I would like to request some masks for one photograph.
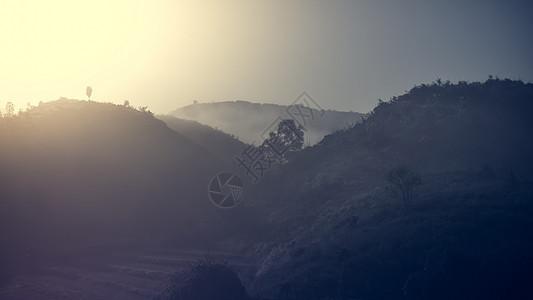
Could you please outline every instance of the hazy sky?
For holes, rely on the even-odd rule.
[[[93,100],[121,103],[126,99],[134,105],[146,105],[155,113],[165,113],[198,100],[202,102],[237,100],[288,104],[303,91],[307,91],[323,108],[367,112],[375,106],[379,97],[386,100],[418,84],[432,82],[438,77],[444,80],[484,80],[490,75],[533,81],[533,6],[530,1],[375,1],[293,1],[289,0],[149,1],[49,1],[0,0],[0,111],[8,100],[24,109],[29,101],[33,104],[63,97],[85,99],[86,85],[93,87]]]

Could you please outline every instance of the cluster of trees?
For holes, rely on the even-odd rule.
[[[123,106],[126,108],[130,108],[141,112],[146,113],[153,116],[155,114],[147,108],[149,107],[147,106],[142,106],[136,107],[129,104],[131,103],[127,100],[125,100]]]
[[[281,164],[286,162],[285,154],[298,151],[302,149],[304,144],[304,134],[302,125],[297,125],[293,119],[284,119],[277,125],[276,129],[270,132],[268,136],[259,147],[261,150],[268,158]]]
[[[5,111],[2,113],[0,110],[0,117],[9,118],[15,116],[15,105],[11,102],[7,102],[6,106],[5,107]]]

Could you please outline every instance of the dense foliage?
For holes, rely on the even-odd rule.
[[[244,288],[235,271],[224,261],[218,261],[211,257],[191,263],[188,269],[178,272],[172,276],[166,289],[159,298],[171,300],[244,300],[249,299]]]

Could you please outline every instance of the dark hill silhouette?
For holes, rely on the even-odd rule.
[[[0,228],[1,244],[21,255],[43,253],[61,253],[80,248],[111,244],[175,243],[175,246],[204,246],[227,229],[237,235],[248,228],[234,229],[244,218],[254,218],[243,206],[230,210],[220,210],[212,204],[207,196],[207,186],[212,177],[230,166],[210,151],[168,128],[163,122],[144,112],[118,105],[64,99],[40,105],[16,117],[0,119]]]
[[[149,114],[121,106],[91,102],[66,100],[45,104],[17,117],[0,120],[0,223],[0,253],[6,272],[0,274],[0,283],[10,277],[16,267],[8,257],[26,253],[29,248],[60,250],[69,247],[115,243],[130,245],[132,240],[157,246],[156,241],[175,240],[175,245],[215,244],[226,252],[242,254],[260,262],[241,280],[249,293],[262,299],[527,299],[533,298],[528,280],[532,277],[533,229],[532,139],[533,85],[517,81],[492,79],[482,83],[437,83],[415,87],[406,94],[379,104],[363,122],[328,135],[318,144],[290,154],[287,163],[270,169],[258,184],[246,188],[245,201],[254,202],[253,208],[241,205],[231,210],[219,210],[209,203],[206,193],[207,181],[222,168],[234,168],[214,155],[216,145],[209,130],[194,124],[171,119],[167,121],[172,130]],[[421,185],[417,186],[408,208],[389,192],[386,174],[400,165],[421,173]],[[223,151],[231,152],[233,145],[226,136],[220,136]],[[240,124],[235,113],[232,118],[236,126]]]
[[[157,118],[165,122],[169,128],[186,137],[192,140],[198,144],[208,149],[226,160],[231,160],[245,149],[246,145],[235,137],[206,125],[201,124],[198,122],[190,120],[186,120],[164,115],[158,115]]]
[[[271,124],[279,118],[286,119],[290,118],[286,111],[289,106],[283,105],[254,103],[243,101],[228,101],[226,102],[193,104],[173,111],[168,115],[183,119],[194,120],[200,123],[205,124],[218,129],[235,136],[245,143],[260,145],[263,141],[261,135]],[[343,112],[330,110],[324,111],[324,114],[313,107],[313,118],[305,118],[307,131],[305,132],[304,145],[313,145],[320,141],[324,136],[337,130],[349,127],[356,123],[360,123],[364,114],[353,112]]]
[[[391,168],[398,165],[408,165],[422,172],[435,172],[478,169],[489,166],[507,174],[513,174],[521,179],[533,179],[532,166],[533,140],[529,138],[533,127],[533,84],[527,84],[517,81],[492,79],[484,82],[450,84],[446,83],[417,86],[407,93],[377,106],[362,123],[326,136],[318,145],[304,150],[293,160],[293,164],[287,167],[287,172],[297,172],[300,185],[309,180],[309,176],[316,177],[323,174],[349,181],[360,182],[361,187],[382,183],[384,174]]]
[[[253,288],[255,294],[278,299],[318,299],[331,298],[398,299],[402,297],[417,299],[527,298],[532,295],[523,279],[531,276],[531,264],[524,266],[521,262],[532,261],[533,239],[531,217],[533,210],[531,177],[533,141],[530,137],[533,123],[533,85],[511,80],[489,80],[483,83],[439,83],[417,86],[407,93],[388,102],[380,103],[363,123],[327,136],[316,146],[302,150],[280,169],[271,172],[261,182],[255,203],[262,203],[271,223],[271,235],[265,235],[265,242],[248,251],[264,258]],[[410,209],[404,209],[402,202],[388,193],[386,173],[400,164],[422,173],[422,183]],[[461,284],[470,279],[469,287]]]
[[[361,149],[379,153],[394,163],[409,163],[424,171],[435,171],[477,168],[487,164],[500,169],[506,168],[526,178],[531,178],[532,161],[529,153],[533,152],[533,142],[529,137],[533,128],[533,85],[517,81],[492,79],[482,83],[435,84],[417,86],[406,94],[379,105],[362,125],[338,134],[328,136],[324,143],[324,148],[337,148],[345,154]],[[336,147],[345,142],[346,147]]]

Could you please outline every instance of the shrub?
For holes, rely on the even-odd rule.
[[[404,166],[401,166],[391,169],[386,176],[386,179],[391,183],[390,190],[395,196],[403,200],[405,208],[409,207],[410,202],[414,196],[414,191],[415,187],[421,184],[421,176],[414,171]]]
[[[173,275],[170,280],[169,284],[159,299],[186,300],[205,300],[216,299],[225,300],[223,299],[240,300],[249,299],[243,286],[235,271],[225,262],[221,262],[211,258],[206,258],[190,264],[188,269]]]

